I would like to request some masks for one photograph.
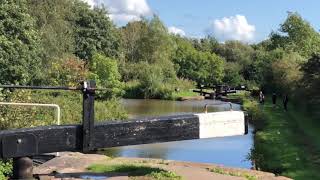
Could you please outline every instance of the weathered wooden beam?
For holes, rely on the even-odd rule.
[[[103,148],[130,145],[175,141],[226,136],[241,135],[246,134],[246,125],[243,112],[239,111],[229,111],[227,112],[211,113],[161,117],[144,119],[125,122],[107,122],[96,124],[94,127],[92,137],[92,148]],[[83,131],[82,125],[68,125],[66,126],[51,126],[12,130],[0,131],[0,158],[25,157],[45,153],[64,151],[82,151],[83,143],[82,139]]]
[[[83,131],[82,142],[82,151],[84,152],[88,152],[94,148],[92,145],[92,140],[94,131],[94,102],[95,90],[91,90],[91,89],[95,89],[96,87],[95,81],[87,81],[83,82],[83,116],[82,125]]]

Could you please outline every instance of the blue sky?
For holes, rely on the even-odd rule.
[[[216,19],[238,15],[242,15],[246,17],[248,23],[255,26],[255,40],[257,41],[265,39],[270,34],[271,30],[277,30],[279,26],[285,19],[287,15],[287,11],[297,11],[317,29],[320,29],[320,1],[318,0],[268,0],[264,1],[252,0],[205,0],[149,0],[148,2],[153,11],[160,16],[163,21],[169,26],[174,26],[183,29],[188,36],[204,36],[206,28],[210,28],[210,23]]]
[[[285,19],[287,15],[287,11],[297,12],[301,14],[303,18],[310,22],[315,29],[320,30],[320,0],[267,0],[263,1],[253,0],[177,0],[85,0],[92,4],[97,4],[102,3],[108,8],[112,18],[116,24],[122,24],[128,21],[138,20],[140,16],[149,16],[154,13],[158,15],[167,26],[173,28],[173,31],[191,37],[202,37],[209,33],[213,34],[222,41],[232,39],[241,40],[249,42],[257,42],[266,38],[272,30],[277,30],[279,26]]]

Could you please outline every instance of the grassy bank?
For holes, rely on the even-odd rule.
[[[131,164],[111,165],[107,165],[97,164],[89,167],[88,170],[92,172],[99,173],[125,173],[129,175],[130,179],[137,179],[139,176],[141,179],[160,180],[166,180],[164,179],[171,180],[178,180],[182,179],[181,177],[172,172],[164,170],[160,168],[155,167],[151,167],[142,165]]]
[[[311,179],[320,179],[320,175],[319,171],[320,167],[320,127],[319,123],[314,119],[292,105],[289,106],[289,110],[287,113],[283,109],[280,101],[276,106],[271,105],[271,100],[267,99],[265,105],[261,105],[253,98],[246,96],[242,96],[243,102],[243,108],[249,113],[249,120],[253,123],[256,128],[254,149],[253,147],[250,157],[254,162],[257,169],[271,172],[296,179],[306,180]]]
[[[175,92],[172,94],[172,98],[170,99],[175,100],[179,100],[185,98],[195,97],[199,96],[199,94],[194,92],[191,90],[183,90],[181,91]]]
[[[239,172],[227,171],[222,168],[217,167],[213,167],[215,168],[208,169],[212,172],[219,174],[225,175],[238,177],[242,177],[248,180],[257,180],[257,177],[253,175],[247,174],[249,173]]]
[[[123,98],[136,99],[153,99],[174,100],[178,100],[185,97],[198,96],[198,94],[191,91],[193,90],[190,90],[195,88],[195,85],[193,81],[183,79],[179,79],[174,82],[168,84],[164,83],[153,83],[149,85],[148,86],[141,82],[136,80],[127,82],[125,84],[124,89],[125,95],[124,93]]]

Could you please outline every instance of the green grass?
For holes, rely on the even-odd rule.
[[[257,177],[246,173],[240,172],[238,172],[228,171],[218,167],[213,167],[215,168],[211,168],[210,171],[215,173],[220,174],[231,176],[242,177],[246,178],[248,180],[257,180]]]
[[[181,176],[176,175],[175,173],[158,168],[151,167],[147,166],[137,165],[132,164],[114,165],[109,165],[95,164],[97,165],[93,165],[88,168],[91,172],[102,173],[128,173],[129,177],[135,179],[135,177],[140,176],[144,176],[149,177],[156,180],[178,180],[182,179]]]
[[[237,93],[232,93],[227,95],[228,98],[237,98],[248,97],[250,93],[248,91],[240,90],[242,91],[237,91]]]
[[[255,101],[247,100],[244,104],[245,108],[251,113],[253,121],[261,121],[265,122],[258,130],[255,136],[255,144],[251,154],[251,157],[255,162],[258,168],[262,170],[271,172],[296,179],[306,180],[311,179],[320,179],[320,138],[319,140],[320,135],[319,122],[315,123],[313,119],[298,109],[293,109],[293,106],[289,106],[289,111],[285,112],[280,103],[275,107],[271,104],[271,100],[267,99],[265,105],[257,105]]]
[[[172,96],[174,97],[172,99],[176,100],[177,99],[183,97],[188,97],[199,96],[199,94],[194,92],[191,90],[181,90],[183,91],[175,92],[174,92]]]

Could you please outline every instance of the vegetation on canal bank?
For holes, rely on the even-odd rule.
[[[156,99],[175,100],[179,100],[177,99],[184,97],[196,96],[200,95],[191,91],[195,88],[195,83],[192,81],[184,79],[178,79],[175,81],[171,83],[173,84],[167,84],[155,83],[152,80],[153,84],[150,84],[150,87],[146,89],[142,83],[136,80],[125,83],[124,89],[125,93],[123,96],[125,98],[133,98],[131,99],[140,98],[151,98]]]
[[[28,90],[17,90],[12,92],[6,92],[3,94],[0,93],[0,101],[23,102],[53,104],[58,104],[61,109],[61,124],[79,124],[82,120],[82,94],[78,92],[45,91],[36,92]],[[39,126],[43,126],[53,124],[58,124],[55,121],[55,110],[51,108],[45,107],[39,107],[13,106],[2,106],[0,113],[1,120],[0,126],[0,130],[8,129],[21,128],[25,128]],[[127,114],[117,99],[102,100],[98,99],[95,103],[95,121],[113,120],[117,119],[118,120],[127,119]]]
[[[136,177],[149,177],[150,179],[157,180],[182,180],[181,176],[176,175],[175,173],[158,168],[141,165],[130,164],[114,165],[107,165],[97,164],[89,167],[88,170],[92,172],[99,173],[126,173],[129,175],[130,179],[136,179]]]
[[[320,179],[319,168],[320,148],[319,133],[320,126],[314,117],[306,113],[293,104],[290,104],[289,111],[285,112],[282,106],[282,101],[278,102],[277,106],[272,105],[270,98],[267,98],[264,105],[259,104],[256,99],[248,95],[243,94],[238,96],[243,102],[243,109],[248,112],[250,122],[255,126],[254,146],[249,156],[249,157],[253,162],[256,169],[275,173],[275,174],[303,180],[310,179]]]
[[[248,180],[257,180],[257,177],[253,175],[247,174],[249,173],[240,172],[232,171],[224,170],[223,168],[215,167],[210,169],[208,169],[212,172],[225,175],[240,177],[243,177]]]
[[[12,162],[9,160],[0,160],[0,179],[3,180],[10,176],[12,172]]]

